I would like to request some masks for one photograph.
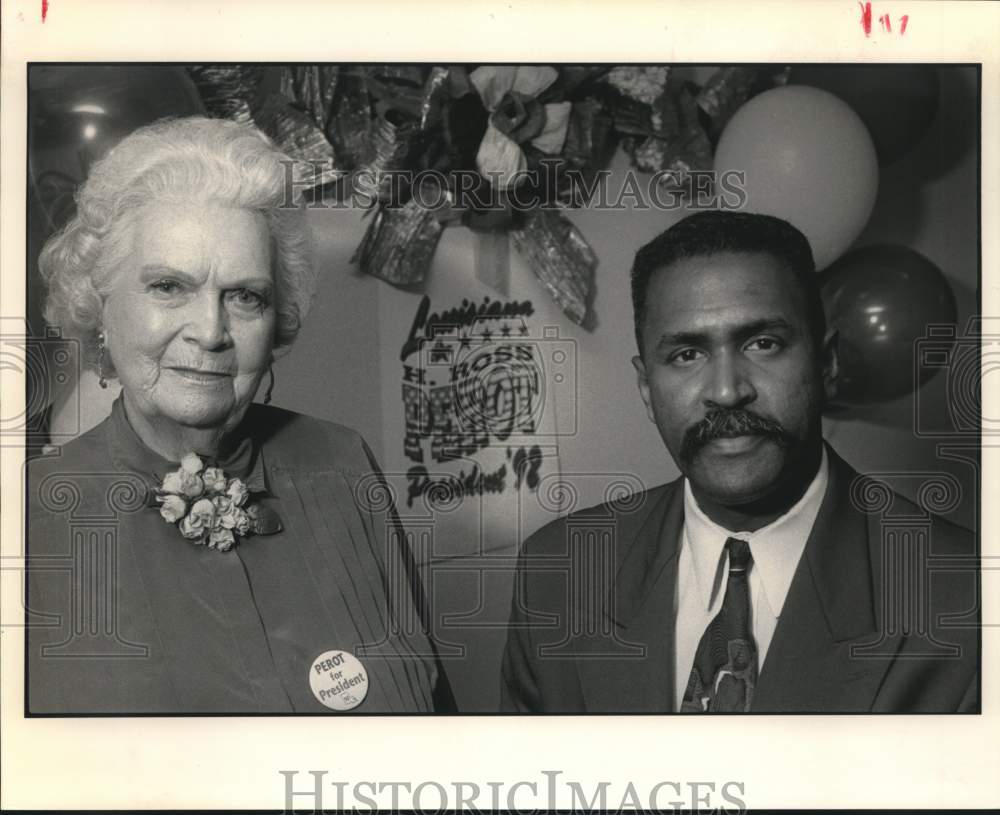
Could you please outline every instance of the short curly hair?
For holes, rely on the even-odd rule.
[[[80,338],[89,349],[96,348],[104,301],[112,284],[113,273],[129,250],[128,234],[139,208],[152,200],[213,202],[262,213],[266,219],[271,240],[272,271],[275,279],[276,323],[274,349],[287,348],[295,339],[307,313],[316,283],[311,238],[302,210],[287,201],[293,163],[256,128],[232,121],[197,116],[162,120],[132,132],[95,165],[76,196],[76,214],[64,228],[48,240],[39,257],[39,270],[47,288],[45,316],[49,323],[60,327],[65,335]]]

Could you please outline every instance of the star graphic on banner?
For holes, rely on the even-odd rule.
[[[431,363],[440,362],[448,362],[450,358],[450,349],[442,343],[439,340],[431,350],[430,359]]]
[[[484,343],[490,342],[492,335],[488,328],[484,330],[481,335]]]
[[[524,336],[528,335],[529,329],[527,325],[522,321],[520,328],[520,335]]]
[[[460,339],[460,348],[469,348],[471,344],[470,340],[468,336],[462,336]]]
[[[502,326],[500,334],[505,337],[509,337],[511,333],[511,329],[505,322]]]

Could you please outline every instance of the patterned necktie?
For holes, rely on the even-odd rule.
[[[708,626],[698,646],[688,684],[681,706],[681,712],[745,712],[749,710],[758,674],[758,655],[751,628],[748,574],[752,561],[749,543],[730,537],[726,542],[729,560],[729,574],[722,608]]]

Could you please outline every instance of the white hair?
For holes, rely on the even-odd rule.
[[[39,269],[48,289],[44,315],[50,324],[62,327],[64,334],[80,338],[90,347],[95,346],[104,303],[113,281],[113,274],[129,251],[128,235],[137,211],[152,200],[211,202],[259,212],[265,216],[271,238],[276,312],[275,349],[289,346],[294,340],[307,313],[316,284],[310,234],[302,211],[289,202],[293,163],[256,128],[233,121],[196,117],[163,120],[132,132],[92,167],[88,178],[76,195],[77,213],[61,231],[49,239],[39,257]]]

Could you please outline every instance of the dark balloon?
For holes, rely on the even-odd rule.
[[[183,68],[172,66],[130,66],[49,65],[32,67],[29,77],[33,145],[43,149],[82,145],[104,135],[95,126],[103,122],[113,131],[124,135],[138,127],[164,117],[195,115],[204,111],[195,86]]]
[[[937,111],[940,97],[940,84],[936,69],[932,66],[911,65],[794,66],[788,83],[814,86],[835,94],[852,107],[870,131],[880,163],[885,167],[912,150],[925,135]]]
[[[861,405],[889,400],[908,394],[931,377],[936,369],[922,367],[914,382],[914,342],[926,335],[930,324],[953,323],[957,320],[955,299],[949,284],[939,269],[920,253],[902,246],[876,245],[852,251],[833,264],[822,276],[822,293],[828,325],[837,329],[840,366],[836,402],[848,405]]]
[[[203,113],[203,107],[193,83],[183,68],[171,66],[129,66],[48,65],[32,67],[29,73],[29,173],[33,189],[49,218],[46,227],[49,232],[62,225],[73,213],[72,194],[87,176],[90,167],[126,135],[139,127],[165,117],[182,117]]]

